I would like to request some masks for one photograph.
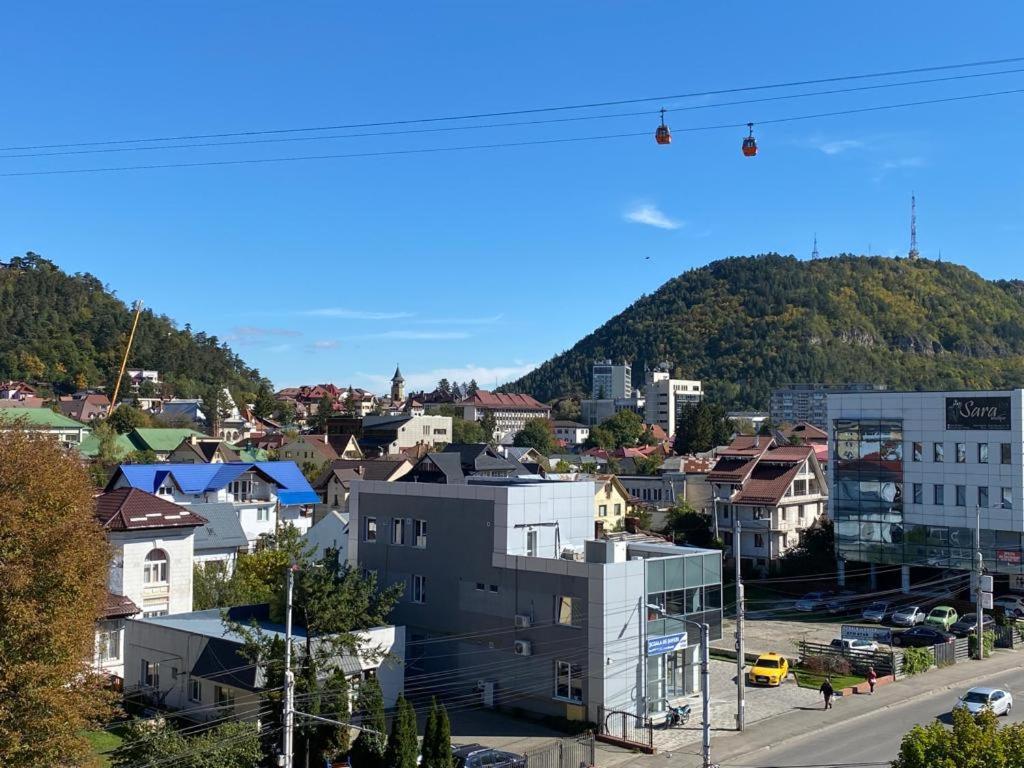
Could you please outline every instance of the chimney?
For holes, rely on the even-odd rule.
[[[760,444],[760,436],[759,432],[755,432],[754,448],[759,448]]]
[[[631,534],[636,534],[638,531],[639,522],[639,518],[635,517],[631,517],[627,516],[624,520],[624,526],[626,531]]]

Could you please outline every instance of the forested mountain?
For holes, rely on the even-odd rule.
[[[133,311],[90,274],[68,275],[46,259],[31,253],[0,265],[0,379],[13,378],[53,383],[58,390],[67,391],[90,386],[106,385],[112,390],[131,326]],[[128,367],[159,370],[168,393],[181,397],[208,397],[213,388],[228,387],[239,397],[256,391],[260,376],[214,336],[192,331],[187,325],[179,331],[171,319],[146,309],[141,313]]]
[[[810,261],[770,254],[726,259],[688,271],[639,300],[572,347],[505,388],[510,391],[526,391],[543,400],[589,389],[591,361],[606,358],[632,360],[634,382],[641,384],[643,366],[670,360],[682,376],[703,379],[708,396],[730,407],[766,408],[772,387],[788,382],[876,382],[902,389],[1024,386],[1024,285],[1019,281],[988,281],[963,266],[942,262],[845,255]]]

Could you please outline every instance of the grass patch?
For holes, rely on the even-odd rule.
[[[793,673],[800,687],[818,690],[826,677],[821,674],[813,673],[802,670],[796,669]],[[831,684],[836,691],[859,684],[864,682],[864,677],[833,675],[831,678]]]
[[[98,756],[99,765],[104,766],[110,766],[111,764],[109,752],[115,749],[121,744],[123,740],[120,734],[120,728],[114,728],[111,730],[92,730],[86,731],[82,734],[90,744],[94,754]]]

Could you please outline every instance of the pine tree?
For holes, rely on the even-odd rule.
[[[439,724],[436,698],[432,700],[431,707],[426,720],[424,731],[422,747],[422,757],[421,768],[436,768],[437,762],[436,745],[438,733],[437,732]]]
[[[417,733],[416,716],[411,704],[405,699],[404,695],[399,695],[396,711],[393,717],[386,755],[386,768],[417,768],[417,760],[419,751]]]
[[[360,683],[359,707],[362,712],[361,730],[354,743],[351,751],[353,763],[361,768],[390,768],[385,759],[387,747],[385,736],[386,724],[382,694],[379,683],[374,677]]]
[[[446,708],[443,704],[438,706],[438,712],[436,722],[435,744],[433,748],[436,762],[434,768],[454,768],[451,744],[451,730],[450,723]]]

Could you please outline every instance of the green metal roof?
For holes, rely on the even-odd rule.
[[[98,436],[93,433],[89,433],[77,447],[81,455],[87,458],[94,458],[99,454],[100,446],[100,440]],[[137,449],[129,439],[127,435],[119,434],[115,438],[115,454],[113,458],[120,460]]]
[[[12,422],[20,420],[30,427],[44,427],[74,429],[89,429],[84,424],[46,408],[0,408],[0,421]]]
[[[128,438],[137,450],[151,450],[157,452],[171,452],[185,439],[193,436],[203,438],[210,437],[200,432],[186,428],[137,428],[128,434]]]

